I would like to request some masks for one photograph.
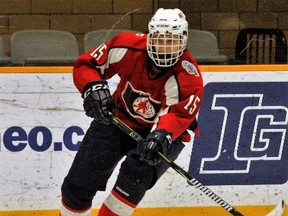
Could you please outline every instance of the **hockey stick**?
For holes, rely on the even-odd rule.
[[[237,210],[231,205],[221,198],[207,187],[208,186],[205,186],[196,179],[188,174],[188,173],[160,152],[157,152],[161,159],[166,163],[179,174],[187,181],[189,185],[193,185],[194,186],[200,190],[208,196],[232,215],[237,216],[245,216]],[[126,133],[131,137],[138,142],[142,141],[143,137],[141,136],[127,125],[114,115],[111,115],[111,119],[114,124]],[[283,199],[267,216],[281,216],[284,211],[285,204]]]

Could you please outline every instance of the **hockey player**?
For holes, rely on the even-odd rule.
[[[99,210],[99,216],[130,215],[144,196],[146,191],[152,188],[156,182],[169,167],[158,158],[156,151],[160,151],[167,155],[171,160],[175,160],[184,146],[183,141],[189,141],[190,135],[186,130],[190,128],[197,134],[197,127],[196,118],[203,95],[203,86],[202,77],[197,64],[194,59],[186,48],[188,24],[182,11],[178,9],[164,9],[160,8],[154,15],[148,25],[149,34],[121,33],[94,49],[80,56],[74,66],[73,75],[75,84],[84,99],[84,108],[86,115],[94,119],[86,133],[69,171],[62,185],[62,203],[60,212],[62,216],[83,216],[90,215],[92,202],[97,191],[104,191],[108,180],[119,161],[125,158],[122,164],[113,189]],[[145,138],[142,143],[138,143],[110,122],[109,117],[112,113]],[[120,80],[116,90],[111,97],[108,85],[106,80],[116,74],[120,75]]]

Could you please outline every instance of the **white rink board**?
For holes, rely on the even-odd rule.
[[[9,210],[58,209],[61,195],[60,190],[61,184],[72,162],[75,152],[68,149],[63,145],[63,134],[70,126],[77,126],[86,131],[90,123],[90,119],[86,117],[82,109],[82,100],[80,95],[73,84],[71,74],[67,73],[43,74],[23,74],[0,74],[0,100],[1,104],[0,111],[1,115],[0,136],[0,210]],[[216,206],[214,202],[193,187],[188,185],[184,179],[173,170],[169,169],[151,191],[150,189],[138,207],[148,207],[161,206],[165,207],[186,206]],[[284,198],[288,198],[288,183],[280,185],[234,186],[210,186],[212,190],[233,205],[274,205]],[[205,84],[212,82],[253,82],[257,81],[270,82],[288,82],[288,74],[284,72],[246,72],[203,72]],[[45,132],[51,133],[52,140],[44,151],[35,151],[36,146],[30,146],[25,139],[35,139],[32,132],[38,126],[44,126]],[[12,141],[17,151],[13,152],[4,146],[4,135],[11,126],[17,126],[19,131],[24,132],[21,141]],[[175,162],[187,171],[193,143],[189,143]],[[94,200],[93,207],[97,209],[108,194],[115,180],[117,169],[111,179],[107,191],[98,193]],[[70,141],[75,144],[82,139],[83,135],[73,134]],[[117,81],[117,77],[109,82],[113,92]],[[62,143],[62,150],[54,151],[54,146],[58,146]],[[41,133],[37,138],[37,143],[42,143]]]

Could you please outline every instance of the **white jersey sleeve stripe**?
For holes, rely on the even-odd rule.
[[[128,49],[126,48],[114,48],[110,50],[108,56],[107,61],[104,65],[98,66],[96,67],[100,69],[102,75],[104,74],[104,70],[108,68],[109,68],[110,63],[111,64],[116,63],[122,60],[122,59],[125,55]]]
[[[167,81],[164,88],[165,88],[166,103],[168,107],[174,104],[179,102],[179,91],[178,84],[175,77],[173,76],[171,76]]]

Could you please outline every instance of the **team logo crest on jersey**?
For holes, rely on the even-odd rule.
[[[190,74],[193,74],[198,77],[199,75],[199,74],[196,67],[190,62],[186,60],[184,60],[183,62],[182,60],[182,65],[185,70]]]
[[[152,99],[148,93],[134,89],[131,84],[131,83],[128,82],[122,94],[123,99],[129,112],[131,116],[140,118],[145,121],[149,122],[153,122],[158,113],[161,108],[161,102]]]
[[[148,119],[154,116],[155,116],[155,110],[153,106],[150,102],[148,97],[144,97],[140,96],[141,97],[136,98],[133,103],[133,108],[135,112],[141,115],[145,118],[149,118]]]

